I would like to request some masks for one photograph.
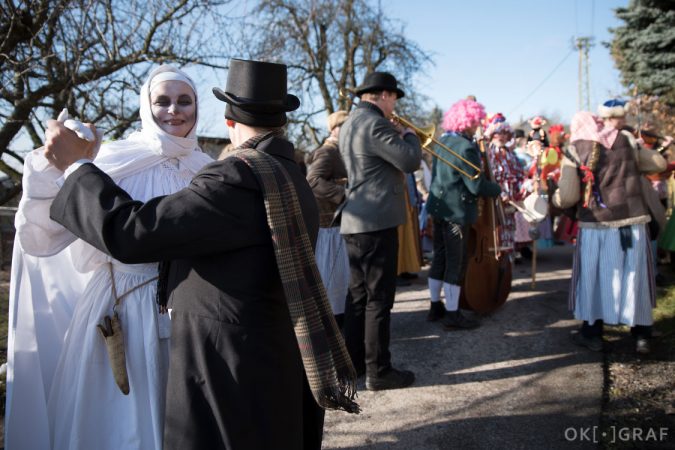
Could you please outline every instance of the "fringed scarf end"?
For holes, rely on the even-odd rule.
[[[345,382],[347,380],[340,380],[339,389],[331,389],[327,390],[320,395],[319,405],[325,409],[340,410],[353,414],[359,414],[361,411],[359,404],[354,400],[357,396],[356,387],[356,380],[355,379]]]

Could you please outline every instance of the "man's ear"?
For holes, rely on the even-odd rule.
[[[236,123],[235,121],[230,119],[226,119],[226,126],[230,128],[234,128]]]

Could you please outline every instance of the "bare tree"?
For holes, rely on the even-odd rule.
[[[223,17],[214,17],[219,8],[232,0],[4,0],[0,10],[0,152],[20,159],[18,152],[10,149],[11,143],[23,130],[36,147],[42,144],[43,132],[42,125],[47,118],[56,116],[62,108],[68,107],[70,111],[106,130],[111,138],[120,137],[138,118],[137,91],[152,63],[171,62],[179,65],[192,64],[217,65],[226,55],[222,50],[228,47],[219,39],[226,35],[209,35],[203,32],[206,26],[224,22]],[[0,169],[15,178],[20,175],[4,163]]]
[[[405,36],[401,24],[387,17],[377,4],[364,0],[261,0],[255,19],[255,33],[249,34],[258,38],[251,48],[251,58],[283,62],[289,66],[289,83],[293,92],[299,95],[302,101],[301,109],[293,115],[293,122],[290,131],[299,147],[310,148],[317,145],[326,134],[324,120],[325,115],[340,109],[349,110],[352,106],[353,98],[340,96],[340,92],[346,93],[360,82],[367,73],[377,70],[386,70],[395,74],[406,94],[400,109],[413,111],[422,99],[415,93],[413,77],[423,71],[424,66],[430,62],[430,56]]]

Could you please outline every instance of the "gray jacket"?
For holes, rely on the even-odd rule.
[[[421,158],[421,149],[419,140],[416,135],[410,133],[401,138],[398,132],[377,106],[363,100],[351,114],[341,128],[339,138],[339,148],[346,166],[349,181],[346,192],[346,202],[342,210],[340,230],[342,234],[362,233],[387,229],[403,224],[406,220],[404,173],[414,172],[419,167]]]

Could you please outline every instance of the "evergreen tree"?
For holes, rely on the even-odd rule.
[[[613,57],[621,73],[624,85],[637,95],[657,96],[670,107],[675,107],[675,0],[631,0],[628,7],[616,9],[616,16],[623,21],[624,25],[610,30],[614,36],[610,44]]]

